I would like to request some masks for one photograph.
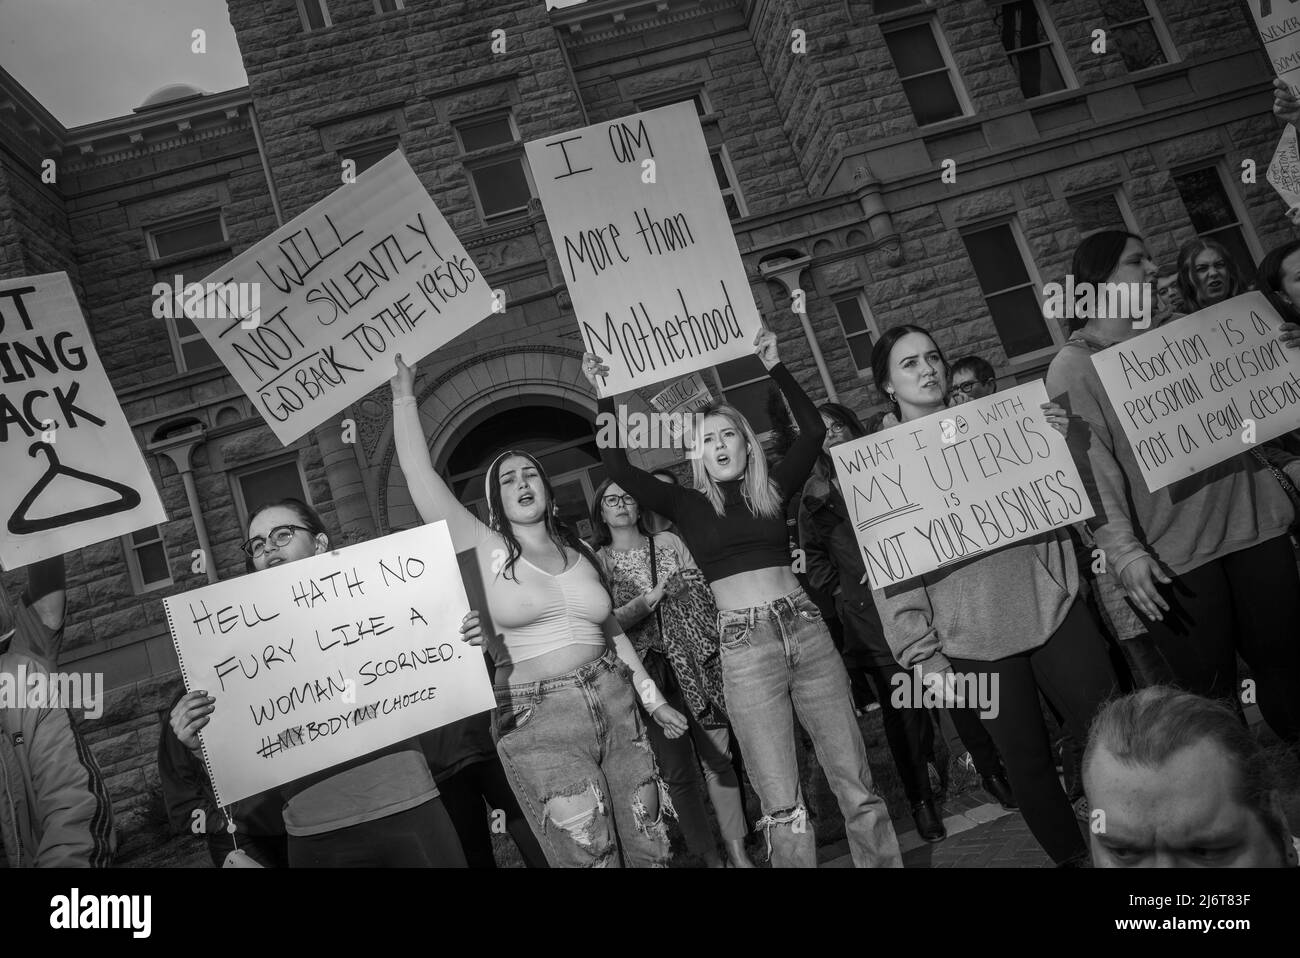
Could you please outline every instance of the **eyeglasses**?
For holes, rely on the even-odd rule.
[[[299,525],[282,525],[272,529],[267,537],[259,537],[251,538],[241,545],[241,549],[251,558],[261,557],[265,552],[268,539],[277,550],[287,546],[297,531],[303,531],[312,534],[312,530]]]
[[[604,506],[611,508],[616,508],[621,504],[632,506],[636,506],[636,499],[631,495],[626,494],[622,495],[606,495],[602,497],[602,502]]]
[[[958,393],[969,396],[976,386],[982,385],[986,385],[992,380],[971,380],[953,386],[950,390],[950,395]]]
[[[834,433],[840,433],[847,432],[848,428],[845,424],[838,422],[832,422],[827,425],[827,432]]]

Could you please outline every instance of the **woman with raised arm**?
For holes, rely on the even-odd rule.
[[[769,472],[760,444],[745,416],[733,407],[716,401],[704,410],[692,488],[673,486],[632,465],[620,446],[600,450],[610,476],[645,507],[674,522],[711,587],[717,606],[725,701],[749,774],[760,799],[773,867],[816,867],[816,845],[799,784],[794,722],[795,715],[812,738],[818,759],[843,812],[853,862],[859,867],[902,867],[899,848],[885,802],[874,788],[852,702],[848,677],[817,607],[799,585],[791,566],[785,515],[786,502],[802,488],[821,449],[825,428],[817,409],[779,359],[775,334],[763,329],[755,339],[756,353],[787,399],[801,432],[782,462]],[[598,356],[585,354],[583,371],[594,387],[609,370]],[[602,414],[614,415],[614,399],[604,396],[599,405]]]
[[[1105,643],[1084,603],[1078,599],[1079,575],[1071,540],[1064,529],[1057,529],[873,591],[888,642],[902,668],[920,670],[923,683],[937,685],[949,707],[979,709],[980,718],[1001,755],[1014,796],[1032,834],[1058,866],[1077,867],[1087,862],[1088,854],[1075,814],[1057,776],[1039,698],[1040,691],[1066,720],[1068,732],[1083,742],[1093,713],[1117,687]],[[946,409],[947,363],[926,329],[902,324],[886,331],[872,350],[873,379],[897,411],[901,425]],[[1064,432],[1062,412],[1050,403],[1043,406],[1050,425]],[[964,701],[958,690],[988,689],[990,701]]]
[[[492,461],[484,481],[490,521],[486,526],[460,503],[432,466],[413,395],[414,372],[398,358],[393,380],[395,445],[413,501],[424,522],[446,520],[457,551],[475,550],[492,622],[499,634],[486,640],[495,664],[497,748],[516,794],[552,866],[662,866],[670,855],[664,816],[671,808],[637,704],[638,698],[669,738],[684,733],[687,720],[666,702],[613,615],[611,598],[594,554],[559,518],[551,483],[541,465],[530,454],[506,449]]]

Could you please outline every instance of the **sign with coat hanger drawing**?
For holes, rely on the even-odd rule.
[[[145,462],[96,351],[67,274],[60,272],[0,282],[0,563],[11,569],[167,521],[167,516]]]

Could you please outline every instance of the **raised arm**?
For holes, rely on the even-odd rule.
[[[770,473],[787,497],[800,490],[809,477],[820,453],[826,432],[825,425],[817,408],[779,358],[775,333],[763,329],[755,340],[757,354],[786,399],[800,433],[780,463]]]
[[[427,523],[447,520],[452,540],[457,551],[475,547],[492,533],[482,522],[460,503],[433,467],[425,442],[413,393],[414,370],[403,363],[399,354],[396,358],[397,373],[391,381],[394,398],[394,440],[400,465],[413,501],[423,521]]]

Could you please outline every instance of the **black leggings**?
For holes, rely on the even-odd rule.
[[[1300,743],[1300,575],[1289,536],[1282,535],[1223,557],[1178,576],[1162,592],[1171,607],[1161,622],[1147,622],[1150,638],[1170,671],[1174,685],[1212,698],[1227,699],[1233,708],[1241,709],[1236,654],[1247,663],[1256,684],[1256,701],[1266,721],[1277,735],[1294,748]]]
[[[441,798],[453,823],[469,868],[496,868],[490,833],[496,822],[501,821],[517,846],[526,866],[530,868],[548,868],[545,856],[529,823],[519,806],[498,756],[494,756],[469,764],[438,783]],[[490,806],[492,817],[487,816]]]
[[[411,809],[371,821],[311,836],[290,836],[287,844],[290,868],[316,867],[465,867],[465,859],[453,825],[440,799],[436,797]]]
[[[980,718],[1000,751],[1014,795],[1032,835],[1057,864],[1088,854],[1078,821],[1057,776],[1049,737],[1038,695],[1040,690],[1065,719],[1065,728],[1077,742],[1086,742],[1088,727],[1095,712],[1118,689],[1105,642],[1082,602],[1076,601],[1059,627],[1042,647],[990,662],[949,656],[954,671],[997,675],[997,716]]]

